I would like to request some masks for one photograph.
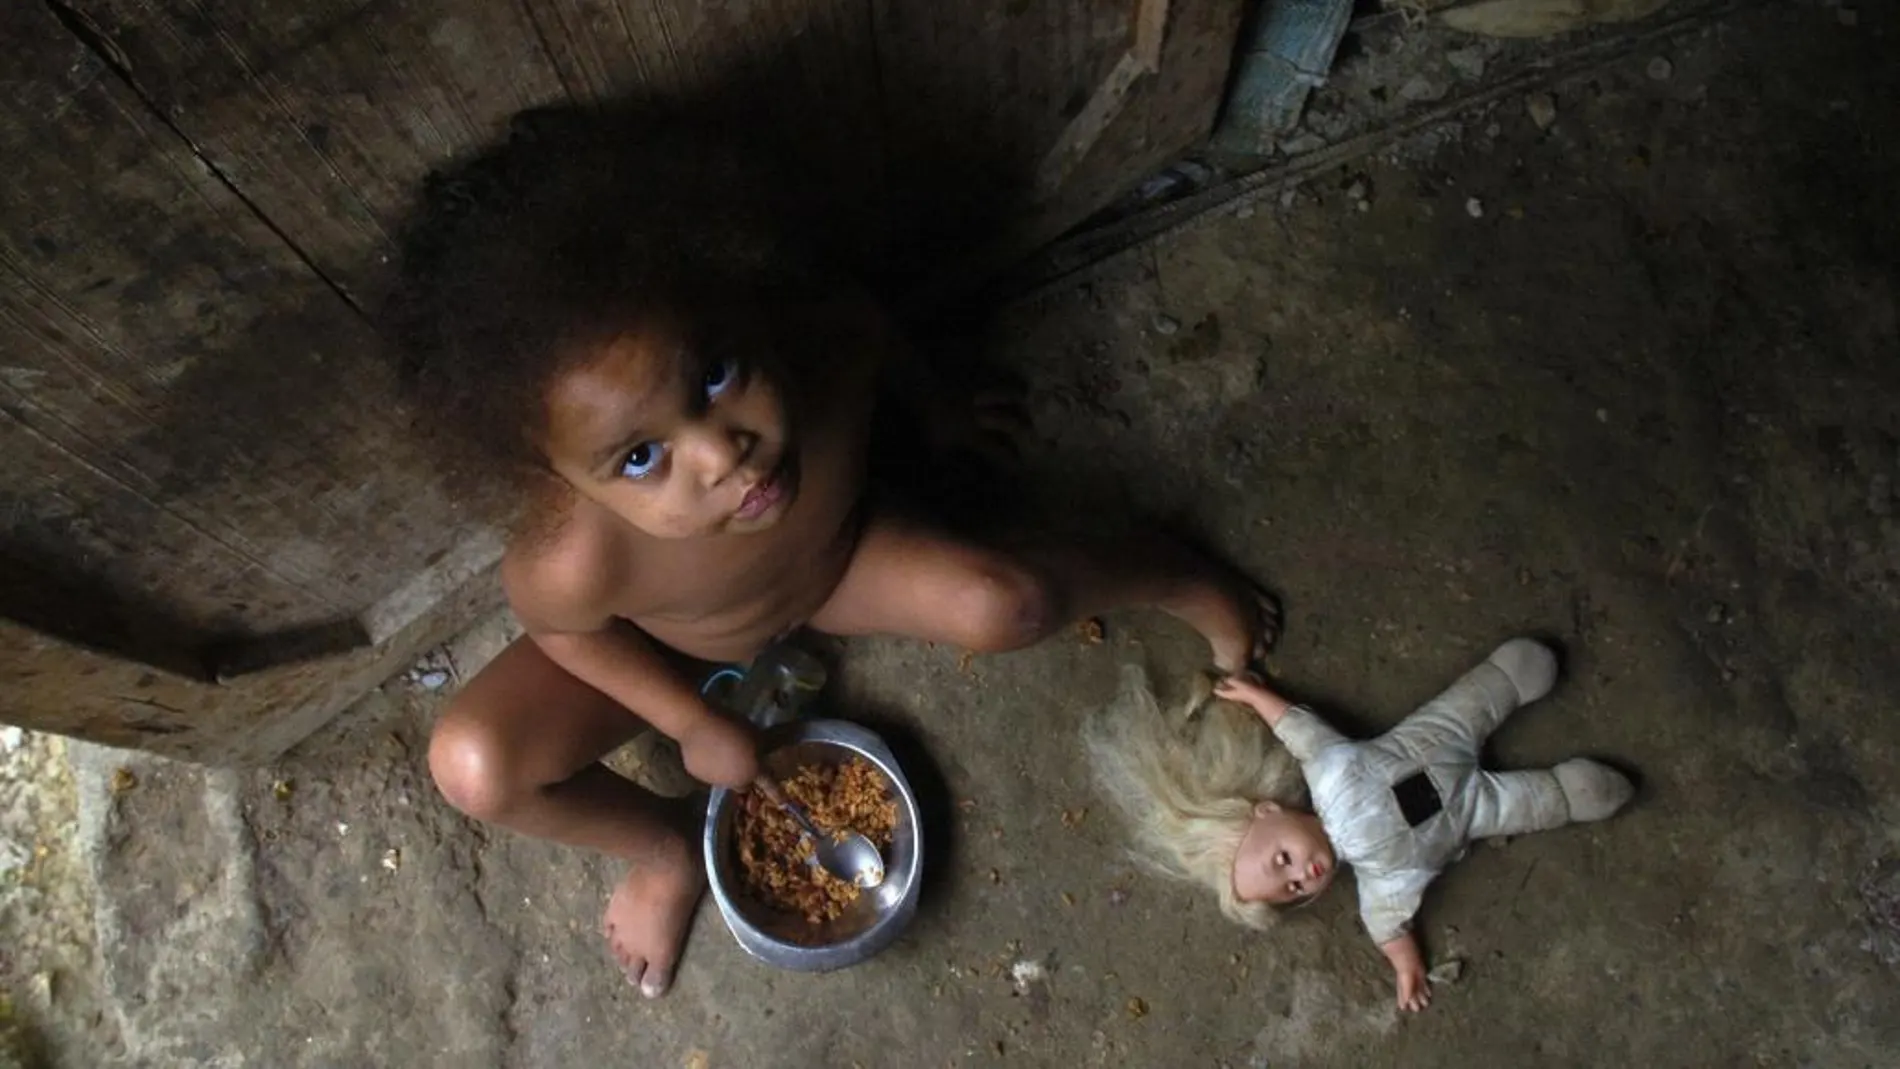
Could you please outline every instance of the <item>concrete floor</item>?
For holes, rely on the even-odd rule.
[[[51,844],[9,892],[1,975],[49,1063],[62,1066],[587,1066],[716,1067],[1609,1065],[1850,1067],[1900,1065],[1900,663],[1900,395],[1892,195],[1900,186],[1894,10],[1867,4],[1849,27],[1834,4],[1768,4],[1670,49],[1666,78],[1647,53],[1555,90],[1556,123],[1541,130],[1520,101],[1143,250],[1003,316],[990,337],[998,359],[1028,374],[1042,439],[1030,479],[1079,511],[1102,499],[1183,518],[1286,597],[1290,627],[1274,665],[1283,678],[1359,731],[1391,723],[1510,634],[1536,632],[1563,643],[1568,673],[1554,696],[1509,723],[1494,747],[1506,767],[1598,753],[1642,772],[1636,807],[1613,822],[1480,847],[1430,894],[1418,926],[1432,959],[1464,963],[1427,1014],[1404,1020],[1343,888],[1265,937],[1225,925],[1208,899],[1138,873],[1082,765],[1076,730],[1132,660],[1177,685],[1200,661],[1195,640],[1160,618],[1110,618],[1103,644],[1072,640],[964,666],[956,652],[893,642],[851,643],[831,709],[887,728],[944,821],[921,914],[906,940],[866,966],[820,978],[774,973],[742,956],[708,906],[674,995],[650,1006],[617,981],[594,930],[613,872],[598,860],[470,826],[434,799],[421,761],[436,692],[399,681],[274,770],[215,774],[75,745],[64,787],[53,740],[15,740],[11,819]],[[499,622],[450,651],[464,672],[499,640]],[[1017,984],[1018,962],[1041,963],[1043,979]]]

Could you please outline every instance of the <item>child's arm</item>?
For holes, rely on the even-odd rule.
[[[670,666],[650,638],[593,601],[602,590],[617,588],[624,577],[577,566],[573,557],[556,563],[511,554],[502,564],[503,585],[517,617],[542,651],[560,667],[615,701],[679,744],[686,770],[700,781],[736,789],[748,786],[759,772],[755,741],[749,728],[715,711],[701,697],[696,687]]]
[[[679,745],[686,771],[703,782],[736,789],[750,785],[759,772],[755,742],[747,729],[713,710],[701,697],[697,689],[662,658],[649,639],[628,625],[594,632],[531,632],[535,641],[551,660],[584,682],[608,695]]]
[[[1348,741],[1310,710],[1292,704],[1268,687],[1256,675],[1231,675],[1216,684],[1215,695],[1249,707],[1265,721],[1298,761],[1307,762],[1325,749]]]
[[[1410,1012],[1418,1012],[1430,1005],[1431,992],[1421,952],[1413,934],[1408,930],[1395,938],[1380,944],[1380,950],[1394,969],[1397,986],[1397,1001],[1401,1009]]]

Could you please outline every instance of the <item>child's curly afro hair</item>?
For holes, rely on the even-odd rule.
[[[841,281],[838,235],[819,232],[813,191],[785,146],[729,108],[564,106],[521,113],[501,140],[429,175],[401,236],[399,278],[384,307],[384,321],[396,344],[399,376],[421,429],[440,445],[445,476],[493,484],[499,475],[545,469],[539,448],[548,382],[592,346],[657,311],[688,315],[709,302],[816,291]]]

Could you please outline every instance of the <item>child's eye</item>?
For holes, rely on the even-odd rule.
[[[643,442],[633,448],[621,466],[620,475],[630,479],[642,479],[653,473],[657,468],[664,454],[663,444],[655,442]]]
[[[1303,886],[1300,881],[1293,881],[1288,884],[1288,892],[1297,897],[1302,894]]]
[[[1280,867],[1284,867],[1290,864],[1290,854],[1286,851],[1280,851],[1274,855],[1274,863]]]
[[[715,398],[731,386],[738,376],[737,362],[730,358],[724,358],[711,365],[705,372],[703,384],[708,399]]]

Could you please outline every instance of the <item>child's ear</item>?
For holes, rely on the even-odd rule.
[[[1263,800],[1256,803],[1253,812],[1256,817],[1264,817],[1281,811],[1282,807],[1276,803],[1269,800]]]

